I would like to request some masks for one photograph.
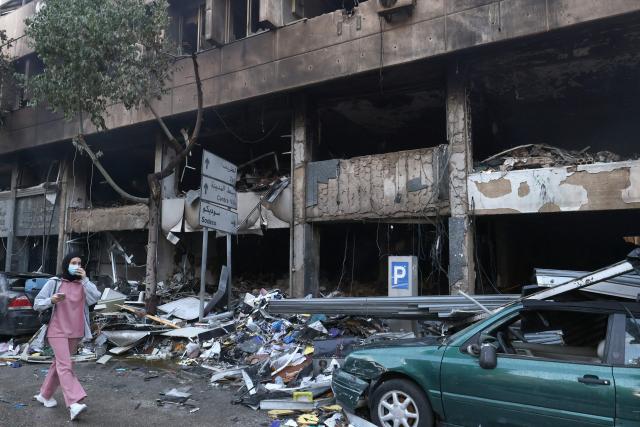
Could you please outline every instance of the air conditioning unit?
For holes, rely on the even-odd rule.
[[[377,0],[378,4],[377,10],[378,14],[384,17],[388,21],[390,21],[393,15],[402,13],[410,16],[414,9],[416,4],[416,0]]]

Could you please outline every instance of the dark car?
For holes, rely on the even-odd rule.
[[[30,334],[38,330],[40,326],[38,315],[33,309],[33,302],[38,293],[49,279],[51,275],[39,273],[17,273],[5,272],[0,274],[0,335],[16,336],[19,335]]]

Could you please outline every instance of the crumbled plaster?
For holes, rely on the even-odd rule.
[[[317,205],[307,208],[307,215],[309,219],[321,220],[346,218],[351,219],[361,219],[387,217],[419,217],[442,206],[443,201],[439,199],[438,167],[446,150],[440,147],[422,149],[358,157],[339,161],[336,178],[328,179],[326,183],[317,182]]]
[[[621,162],[584,165],[573,167],[562,167],[512,171],[506,172],[482,172],[469,175],[469,201],[474,205],[476,214],[525,213],[590,210],[627,209],[640,207],[640,161]]]
[[[75,233],[81,233],[107,231],[117,231],[140,230],[146,229],[149,219],[148,206],[137,204],[111,208],[79,209],[70,210],[69,225],[70,230]]]

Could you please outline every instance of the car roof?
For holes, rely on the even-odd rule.
[[[48,278],[53,277],[51,274],[35,272],[1,272],[0,274],[5,276],[9,278],[22,278],[26,279],[43,278]]]

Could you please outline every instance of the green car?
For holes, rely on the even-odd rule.
[[[526,299],[507,307],[453,335],[390,342],[362,347],[348,356],[341,370],[334,373],[332,387],[338,402],[351,412],[368,404],[372,421],[379,426],[394,427],[421,427],[437,425],[468,426],[640,426],[640,303],[608,301],[558,302]]]

